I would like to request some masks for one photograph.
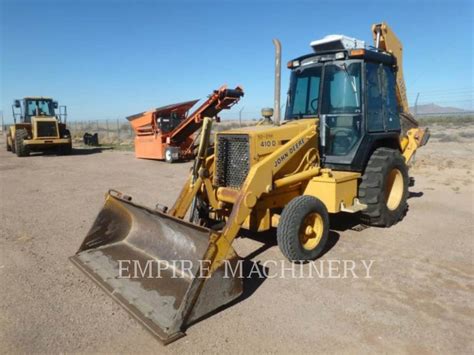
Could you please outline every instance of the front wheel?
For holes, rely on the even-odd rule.
[[[328,239],[329,231],[329,218],[327,209],[323,203],[314,196],[297,196],[283,209],[277,229],[277,237],[278,245],[282,253],[291,261],[308,261],[315,260],[323,251]]]
[[[28,138],[28,133],[26,129],[17,129],[15,133],[15,151],[18,157],[23,157],[28,156],[30,155],[30,151],[27,145],[24,144],[24,140]]]

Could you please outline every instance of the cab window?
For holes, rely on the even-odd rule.
[[[384,97],[385,103],[386,130],[400,130],[400,119],[398,115],[398,106],[396,96],[396,82],[395,75],[392,69],[388,66],[384,66],[383,69],[384,76],[385,98]]]
[[[383,95],[379,68],[380,65],[372,63],[367,63],[366,66],[367,95],[367,127],[369,132],[373,132],[384,131],[383,108]]]

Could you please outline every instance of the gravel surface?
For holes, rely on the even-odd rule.
[[[416,186],[411,188],[410,208],[404,221],[389,229],[368,228],[358,232],[349,228],[354,221],[335,220],[330,239],[330,248],[319,261],[326,267],[330,261],[354,260],[359,278],[280,278],[254,279],[246,283],[246,299],[189,328],[186,337],[164,347],[93,283],[69,262],[68,257],[76,252],[103,203],[104,193],[111,187],[133,196],[136,202],[152,207],[157,202],[172,205],[192,164],[173,164],[135,159],[132,152],[125,152],[76,149],[72,156],[38,155],[22,159],[2,149],[0,156],[0,348],[3,353],[33,353],[96,352],[118,353],[147,352],[173,353],[192,352],[287,353],[322,352],[339,353],[473,353],[473,221],[472,144],[432,142],[418,154],[417,164],[412,173],[416,178]],[[239,254],[255,262],[284,259],[270,234],[238,238],[233,245]],[[361,268],[361,260],[374,260],[369,279]]]

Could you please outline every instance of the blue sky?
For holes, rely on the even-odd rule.
[[[50,1],[1,0],[1,83],[0,104],[8,121],[10,117],[12,99],[30,95],[52,96],[68,107],[70,119],[99,119],[124,117],[153,107],[203,97],[222,84],[243,85],[246,95],[240,104],[222,117],[235,117],[242,106],[245,117],[256,117],[262,106],[271,106],[273,102],[273,37],[279,38],[283,46],[283,62],[310,51],[309,42],[335,32],[371,42],[370,26],[375,22],[386,21],[404,43],[404,68],[410,102],[420,92],[420,103],[434,102],[444,106],[454,106],[473,109],[473,8],[472,1],[331,1],[149,1],[99,0]],[[286,92],[289,72],[284,67],[282,75],[282,97]]]

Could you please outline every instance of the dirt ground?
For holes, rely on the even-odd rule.
[[[336,222],[330,237],[330,247],[320,261],[374,260],[370,278],[269,278],[246,283],[246,297],[236,304],[189,328],[186,337],[164,347],[93,283],[69,262],[68,257],[75,253],[102,205],[105,191],[112,188],[128,193],[139,203],[153,207],[156,202],[172,205],[190,167],[189,163],[168,165],[160,162],[135,159],[132,152],[78,149],[72,156],[38,155],[27,158],[18,158],[4,149],[2,139],[0,155],[0,348],[2,353],[32,353],[96,352],[119,353],[145,352],[176,353],[190,352],[275,353],[473,353],[474,316],[473,291],[473,141],[461,135],[452,142],[441,135],[419,152],[411,175],[416,178],[416,186],[412,187],[408,214],[402,222],[389,229],[369,228],[358,232]],[[253,261],[282,260],[282,255],[271,236],[237,239],[234,245],[239,254]]]

